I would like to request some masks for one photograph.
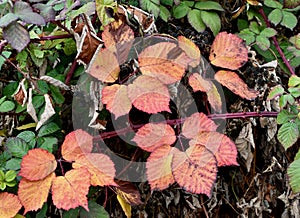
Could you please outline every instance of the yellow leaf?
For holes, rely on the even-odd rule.
[[[127,218],[131,218],[131,205],[126,202],[120,195],[117,195],[117,199],[119,202]]]
[[[29,123],[24,125],[23,125],[16,128],[18,130],[23,130],[31,128],[36,127],[37,124],[35,123]]]

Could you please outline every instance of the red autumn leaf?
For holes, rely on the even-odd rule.
[[[161,42],[147,47],[140,53],[138,60],[139,60],[139,67],[143,75],[151,76],[156,78],[165,84],[170,84],[180,80],[185,72],[185,66],[179,63],[167,55],[172,55],[176,49],[180,52],[184,54],[182,50],[178,49],[176,43],[165,42]]]
[[[185,38],[187,37],[182,36],[178,36],[178,44],[181,49],[186,53],[188,57],[192,59],[193,60],[189,63],[192,67],[196,67],[199,64],[201,57],[200,51],[196,44],[191,41],[192,40]]]
[[[193,193],[200,194],[205,194],[210,198],[211,191],[217,175],[217,162],[214,156],[205,146],[199,145],[192,145],[184,152],[178,151],[174,153],[172,164],[172,169],[175,180],[178,184],[186,190]]]
[[[125,85],[121,85],[115,84],[110,86],[106,86],[102,91],[102,100],[103,104],[106,104],[106,108],[112,113],[114,114],[116,119],[121,116],[129,113],[130,110],[132,106],[130,99],[128,97],[127,88],[129,88]]]
[[[203,113],[194,113],[194,114],[187,118],[184,122],[182,128],[182,135],[183,135],[188,138],[193,138],[197,136],[200,132],[205,131],[216,131],[217,127],[217,125]]]
[[[0,217],[6,218],[10,217],[14,217],[18,212],[21,208],[22,206],[18,198],[19,197],[15,195],[7,192],[3,192],[1,193],[0,194]]]
[[[60,176],[56,177],[53,181],[52,188],[52,197],[54,205],[59,208],[66,210],[80,206],[84,208],[89,211],[87,198],[86,196],[88,193],[90,185],[90,181],[91,177],[90,173],[84,168],[77,169],[73,169],[67,172],[66,172],[65,176]]]
[[[66,136],[61,148],[61,153],[64,159],[71,162],[76,160],[76,158],[80,155],[84,153],[89,153],[92,151],[93,145],[93,138],[91,135],[84,131],[80,129],[79,129],[70,133]]]
[[[165,85],[155,78],[148,76],[142,75],[135,79],[133,83],[128,86],[128,96],[134,106],[138,109],[148,113],[157,113],[163,111],[171,112],[169,108],[170,95],[168,89]]]
[[[189,78],[189,83],[193,89],[194,92],[198,91],[205,92],[206,92],[208,99],[209,102],[212,107],[215,111],[220,112],[222,108],[222,103],[220,95],[216,87],[213,83],[214,82],[205,79],[201,77],[201,75],[197,73],[193,73]]]
[[[29,151],[28,152],[23,158],[21,164],[21,169],[19,175],[26,178],[27,180],[34,181],[43,179],[52,173],[56,169],[57,165],[54,155],[49,152],[48,151],[43,149],[37,148],[38,149],[33,149]]]
[[[202,132],[198,134],[198,136],[192,139],[189,144],[192,145],[199,144],[203,145],[212,152],[215,156],[217,161],[218,167],[220,166],[233,165],[238,165],[237,160],[236,162],[237,155],[237,151],[236,146],[226,135],[216,132]]]
[[[248,60],[248,51],[243,40],[236,35],[229,33],[229,34],[225,32],[220,32],[216,37],[212,45],[210,53],[209,59],[213,65],[220,67],[227,68],[233,70],[235,70],[239,68],[245,64]]]
[[[115,192],[116,190],[117,195],[120,195],[126,202],[132,206],[142,204],[141,197],[140,193],[136,186],[132,183],[127,181],[116,180],[118,187],[114,187]]]
[[[136,142],[139,147],[149,152],[152,152],[163,145],[170,145],[174,143],[176,139],[175,133],[171,126],[166,124],[160,123],[161,124],[152,123],[148,123],[139,129],[136,134],[132,140],[132,141]]]
[[[175,182],[172,172],[172,170],[171,165],[173,156],[175,149],[176,151],[179,149],[169,146],[170,145],[165,145],[160,147],[153,152],[151,154],[147,160],[146,164],[147,172],[147,178],[152,190],[156,189],[161,190],[168,188],[169,186]]]
[[[243,98],[251,100],[252,99],[256,98],[259,93],[258,91],[252,90],[248,87],[246,83],[234,72],[230,71],[220,70],[214,76],[216,80],[224,86],[226,87],[234,93],[238,95]]]
[[[84,167],[85,168],[90,172],[91,176],[91,185],[96,186],[100,186],[117,185],[114,181],[115,174],[116,170],[115,169],[114,164],[110,158],[107,155],[103,154],[95,153],[91,153],[89,154],[83,154],[77,158],[73,165],[72,165],[75,169]]]
[[[116,49],[112,47],[104,49],[103,49],[98,52],[96,52],[91,64],[88,69],[87,72],[94,77],[103,82],[110,83],[112,83],[116,81],[119,75],[120,71],[119,63],[116,56],[115,51],[116,53]]]
[[[51,174],[44,178],[44,179],[36,181],[30,181],[24,178],[22,178],[19,184],[18,195],[21,202],[25,209],[24,214],[25,214],[29,211],[35,211],[41,208],[42,208],[43,205],[47,200],[52,182],[55,177],[55,173],[51,173]]]

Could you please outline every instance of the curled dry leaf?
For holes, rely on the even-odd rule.
[[[91,176],[91,185],[96,186],[105,186],[112,185],[117,186],[117,185],[114,181],[115,174],[116,170],[115,169],[114,164],[110,158],[106,155],[104,154],[94,153],[91,153],[87,154],[83,154],[76,159],[72,166],[76,169],[79,168],[85,168],[90,172]]]
[[[19,175],[26,178],[26,179],[31,181],[35,181],[43,179],[52,173],[56,169],[57,165],[57,163],[53,154],[52,154],[46,150],[40,148],[36,148],[36,149],[29,150],[27,154],[23,157],[21,164],[21,169]]]
[[[216,132],[201,132],[194,138],[190,141],[189,145],[194,145],[198,144],[203,145],[210,151],[215,155],[217,162],[218,167],[222,166],[233,165],[238,165],[237,160],[236,162],[237,154],[237,150],[235,144],[226,135]]]
[[[132,209],[130,204],[124,199],[122,195],[118,194],[117,195],[117,199],[121,206],[127,218],[131,218],[132,215],[131,210]]]
[[[37,124],[38,120],[35,109],[32,102],[32,88],[29,88],[29,94],[27,106],[27,112]]]
[[[217,125],[203,113],[194,113],[194,114],[187,118],[184,122],[182,128],[182,135],[183,135],[188,138],[193,138],[197,136],[200,132],[205,131],[216,131],[217,127]]]
[[[168,88],[162,83],[158,79],[148,76],[142,75],[135,79],[133,83],[128,86],[128,96],[134,106],[138,109],[148,113],[157,113],[163,111],[170,112],[169,105],[170,98]]]
[[[50,118],[55,114],[55,111],[52,104],[50,96],[48,94],[44,94],[45,102],[45,108],[42,114],[41,115],[40,119],[37,124],[36,129],[37,130]]]
[[[54,86],[55,86],[64,90],[70,90],[70,87],[65,84],[66,83],[61,82],[61,81],[49,76],[43,75],[45,76],[41,76],[39,79],[47,82]]]
[[[128,97],[127,88],[129,88],[125,85],[121,85],[115,84],[114,85],[105,87],[102,92],[102,100],[103,104],[106,104],[106,108],[112,113],[114,114],[116,119],[121,116],[127,114],[128,114],[131,109],[132,105],[130,100]],[[119,103],[122,102],[122,104]]]
[[[15,195],[7,192],[4,192],[0,193],[0,217],[14,217],[22,207],[22,206],[19,200],[18,196]]]
[[[259,93],[258,91],[250,89],[244,81],[234,72],[230,71],[220,70],[215,75],[215,79],[224,86],[226,87],[234,93],[238,95],[243,98],[250,100],[256,98]]]
[[[54,172],[49,175],[43,179],[35,181],[30,181],[24,178],[22,178],[19,184],[18,195],[19,198],[21,202],[25,209],[24,214],[28,212],[29,211],[35,211],[41,208],[42,208],[43,205],[47,200],[52,182],[55,177],[55,173]]]
[[[180,151],[174,152],[172,163],[172,169],[175,180],[178,184],[186,190],[193,193],[200,194],[205,194],[210,198],[212,188],[217,176],[217,162],[214,155],[204,146],[200,145],[191,145],[186,151],[182,152]]]
[[[200,51],[196,44],[191,41],[192,40],[185,38],[187,37],[182,36],[178,36],[178,44],[181,49],[186,53],[188,57],[192,59],[192,60],[189,64],[190,66],[195,67],[199,64],[201,57]]]
[[[151,188],[151,190],[156,190],[154,189],[162,190],[167,188],[172,184],[175,182],[172,172],[172,170],[171,165],[174,152],[178,150],[177,148],[174,148],[168,145],[163,145],[152,152],[147,160],[146,164],[147,172],[147,178]]]
[[[212,81],[204,79],[201,75],[197,73],[193,73],[189,78],[189,83],[193,89],[194,92],[198,91],[205,92],[206,92],[208,99],[209,102],[211,106],[215,111],[220,112],[221,112],[222,106],[222,102],[221,97],[216,87]]]
[[[52,186],[52,197],[54,205],[58,208],[62,209],[67,210],[81,206],[89,212],[87,197],[86,196],[88,193],[90,185],[90,181],[91,177],[90,173],[84,168],[80,168],[78,169],[73,169],[67,172],[66,172],[65,176],[59,176],[54,178]]]
[[[119,186],[113,188],[115,189],[117,194],[121,196],[127,203],[133,206],[142,204],[141,197],[140,193],[136,186],[132,183],[127,181],[116,180],[116,184]]]
[[[74,161],[82,154],[91,152],[93,147],[93,138],[91,135],[84,131],[80,129],[79,129],[70,133],[66,136],[61,148],[61,153],[63,158],[68,161]]]
[[[148,123],[139,129],[136,134],[132,140],[132,141],[136,142],[139,147],[149,152],[152,152],[158,148],[164,145],[170,145],[174,143],[176,139],[175,133],[172,127],[169,125],[161,123],[155,124],[157,123]]]
[[[216,37],[212,45],[210,53],[209,59],[213,65],[220,67],[227,68],[233,70],[235,70],[239,68],[245,64],[248,60],[248,51],[243,40],[237,36],[233,34],[224,32],[220,32]]]
[[[23,106],[24,106],[27,101],[28,96],[27,93],[24,82],[26,81],[25,77],[19,84],[15,92],[12,96],[17,102]]]

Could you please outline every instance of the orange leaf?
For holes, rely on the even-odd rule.
[[[209,102],[212,107],[215,111],[220,112],[222,108],[222,103],[221,98],[217,89],[213,82],[205,79],[201,77],[201,75],[197,73],[193,73],[189,78],[189,83],[195,92],[198,91],[206,92],[208,99]]]
[[[53,181],[52,188],[52,197],[54,205],[59,208],[66,210],[80,206],[84,208],[89,211],[87,198],[86,196],[88,193],[90,185],[90,181],[91,177],[90,173],[84,168],[77,169],[73,169],[67,172],[66,172],[65,176],[60,176],[56,177]]]
[[[237,155],[237,151],[236,146],[226,135],[216,132],[201,132],[198,136],[192,139],[189,144],[192,145],[199,144],[203,145],[208,149],[215,155],[218,165],[219,166],[234,165],[238,165],[237,160],[236,162]]]
[[[115,169],[114,164],[108,156],[104,154],[95,153],[91,153],[89,154],[84,154],[78,157],[74,163],[72,164],[73,168],[80,168],[85,167],[90,172],[91,176],[91,185],[95,186],[99,185],[100,186],[117,185],[114,181],[115,174],[116,170]]]
[[[76,160],[76,158],[80,155],[84,153],[89,153],[92,151],[93,145],[93,138],[91,135],[84,131],[80,129],[79,129],[70,133],[66,136],[61,148],[61,153],[64,159],[71,162]]]
[[[213,65],[234,70],[238,69],[239,68],[245,64],[248,60],[248,51],[243,40],[237,36],[233,34],[224,32],[220,32],[216,37],[212,45],[210,53],[209,59]]]
[[[166,124],[160,123],[161,124],[152,123],[148,123],[139,129],[136,134],[132,140],[132,141],[136,142],[139,147],[146,151],[151,152],[165,144],[170,145],[174,143],[176,139],[175,133],[171,126]]]
[[[44,179],[36,181],[30,181],[24,178],[22,178],[19,184],[18,195],[21,202],[25,209],[24,214],[25,214],[29,211],[35,211],[41,208],[42,208],[43,205],[47,200],[52,181],[55,177],[55,173],[51,173],[51,174],[44,178]]]
[[[215,75],[215,79],[224,86],[226,87],[234,93],[238,95],[243,98],[251,100],[252,99],[256,98],[259,93],[257,91],[249,89],[249,88],[245,82],[234,72],[230,71],[220,70]]]
[[[150,185],[152,190],[156,189],[161,190],[168,188],[169,186],[175,182],[172,172],[171,164],[173,156],[175,150],[179,150],[168,145],[165,145],[158,148],[153,152],[151,154],[147,160],[146,164],[148,181]]]
[[[115,52],[116,48],[105,48],[107,49],[103,49],[94,55],[96,56],[95,57],[88,69],[87,72],[94,77],[103,82],[112,83],[116,81],[119,75],[120,71],[119,63],[116,56]]]
[[[174,153],[172,164],[173,175],[177,183],[186,190],[193,193],[200,194],[206,194],[209,198],[211,193],[212,187],[216,179],[217,171],[217,163],[215,158],[213,154],[203,146],[199,145],[193,145],[188,148],[185,152],[178,151]]]
[[[114,187],[118,195],[119,195],[129,204],[133,206],[142,204],[141,197],[139,190],[137,188],[133,183],[125,181],[117,180],[116,182],[118,186],[119,187]]]
[[[21,169],[19,175],[31,181],[34,181],[43,179],[53,172],[56,168],[57,167],[57,163],[53,154],[52,154],[46,150],[38,148],[37,149],[33,149],[28,151],[28,152],[23,158],[21,164]]]
[[[5,192],[1,192],[3,193],[0,193],[0,217],[6,218],[13,217],[16,215],[21,208],[22,206],[17,196],[13,194]]]
[[[196,67],[199,64],[201,57],[200,51],[196,44],[191,41],[192,40],[185,38],[187,37],[182,36],[178,36],[178,44],[179,46],[187,55],[189,57],[193,60],[191,61],[193,62],[189,63],[192,67]]]
[[[123,115],[128,114],[132,106],[130,99],[128,97],[127,89],[128,87],[124,85],[113,84],[115,85],[107,86],[102,90],[102,100],[103,104],[107,104],[106,107],[111,113],[115,114],[115,119]]]
[[[175,43],[165,42],[161,42],[147,47],[140,53],[138,60],[139,60],[139,67],[143,75],[154,77],[158,79],[165,84],[170,84],[180,80],[185,72],[185,66],[180,64],[174,60],[168,58],[169,52],[173,53],[175,51],[171,51],[177,47]],[[176,49],[180,51],[182,50]]]
[[[128,96],[134,106],[138,109],[148,113],[157,113],[162,111],[166,111],[171,112],[169,108],[170,95],[167,87],[155,78],[148,76],[142,75],[135,79],[133,83],[128,86]]]
[[[182,128],[182,133],[185,137],[189,138],[193,138],[197,136],[198,134],[199,133],[203,131],[216,131],[217,127],[217,125],[203,113],[194,113],[194,114],[187,118],[184,122]]]

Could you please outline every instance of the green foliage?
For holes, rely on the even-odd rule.
[[[4,173],[1,169],[0,171],[0,190],[5,190],[7,186],[9,187],[13,187],[17,184],[16,179],[17,174],[16,171],[12,170],[9,170]]]

